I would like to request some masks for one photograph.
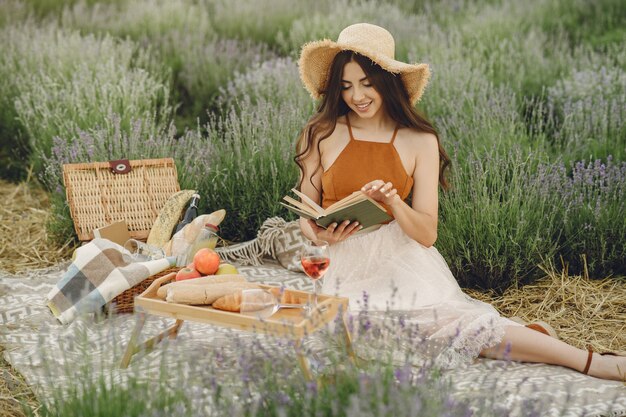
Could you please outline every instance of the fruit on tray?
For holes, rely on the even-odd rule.
[[[211,275],[215,274],[218,270],[220,262],[220,258],[218,254],[211,249],[207,248],[202,248],[194,255],[193,262],[197,271],[204,275]]]
[[[215,275],[234,274],[238,274],[238,271],[236,267],[231,264],[227,263],[221,263],[218,268],[217,273],[216,271]]]
[[[201,277],[201,274],[197,270],[192,267],[188,266],[178,271],[176,275],[176,281],[180,281],[197,278]]]

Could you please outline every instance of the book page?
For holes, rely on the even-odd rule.
[[[284,196],[283,199],[284,200],[296,208],[297,208],[305,212],[310,214],[310,216],[317,217],[318,217],[319,213],[318,213],[309,206],[308,205],[297,200],[289,196]]]
[[[367,198],[360,190],[356,191],[331,205],[326,209],[326,213],[331,213],[336,210]]]
[[[307,212],[300,210],[300,209],[282,202],[278,202],[290,211],[304,218],[313,220],[317,220],[318,216],[317,215],[313,216]]]
[[[303,202],[310,206],[316,212],[320,215],[323,215],[326,211],[320,206],[316,203],[309,197],[303,193],[295,189],[292,189],[292,193],[293,192],[301,198],[302,198]]]

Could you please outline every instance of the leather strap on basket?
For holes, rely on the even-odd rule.
[[[126,174],[130,172],[132,168],[128,159],[120,159],[122,160],[117,160],[109,161],[109,165],[111,170],[114,174]]]

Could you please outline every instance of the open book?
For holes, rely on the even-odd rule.
[[[282,197],[285,202],[279,202],[289,210],[305,218],[313,220],[320,226],[325,228],[330,224],[334,222],[340,223],[345,220],[358,221],[365,228],[392,220],[392,217],[388,214],[383,206],[360,191],[357,191],[324,209],[307,196],[295,189],[291,190],[303,200],[299,201],[289,196]]]

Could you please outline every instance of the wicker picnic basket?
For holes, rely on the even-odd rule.
[[[157,159],[129,160],[131,169],[129,173],[119,174],[113,173],[109,162],[80,163],[63,165],[63,175],[67,199],[76,232],[81,241],[93,240],[93,229],[106,226],[116,221],[126,220],[131,237],[138,239],[146,239],[155,220],[168,198],[180,190],[173,158]]]
[[[105,307],[105,312],[118,314],[125,313],[134,313],[134,298],[138,295],[142,293],[151,285],[153,281],[157,279],[173,272],[177,272],[182,268],[178,267],[172,267],[149,277],[143,281],[122,293],[109,302]]]

